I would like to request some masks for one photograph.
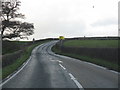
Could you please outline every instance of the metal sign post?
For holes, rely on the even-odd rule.
[[[60,45],[60,50],[62,51],[63,42],[64,38],[64,36],[59,36],[59,45],[60,43],[59,47]]]

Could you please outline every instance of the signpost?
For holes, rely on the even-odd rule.
[[[33,43],[34,45],[35,40],[33,37]]]
[[[60,51],[62,48],[64,38],[65,40],[64,36],[59,36],[59,40],[60,46]]]
[[[64,36],[59,36],[59,40],[64,40]]]

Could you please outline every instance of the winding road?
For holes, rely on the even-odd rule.
[[[45,43],[39,46],[38,46],[33,50],[29,60],[25,63],[24,64],[22,68],[16,72],[13,76],[9,78],[4,82],[3,83],[3,88],[82,88],[79,90],[83,90],[85,88],[118,88],[118,73],[107,69],[90,63],[79,60],[65,56],[59,55],[56,54],[51,51],[51,47],[58,41],[50,41],[52,42]]]

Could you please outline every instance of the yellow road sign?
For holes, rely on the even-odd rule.
[[[64,39],[64,36],[59,36],[59,39],[62,40]]]

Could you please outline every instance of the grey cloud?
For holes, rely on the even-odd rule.
[[[112,25],[117,25],[118,24],[118,20],[115,18],[107,18],[109,19],[99,20],[94,23],[90,25],[94,27],[109,26]]]
[[[62,34],[66,34],[64,35],[70,34],[68,35],[72,34],[70,35],[76,35],[80,34],[84,31],[86,30],[86,26],[84,22],[76,22],[78,21],[72,22],[73,21],[69,22],[53,22],[49,23],[46,25],[44,25],[48,27],[42,27],[47,30],[44,31],[48,32],[48,29],[51,33]]]

